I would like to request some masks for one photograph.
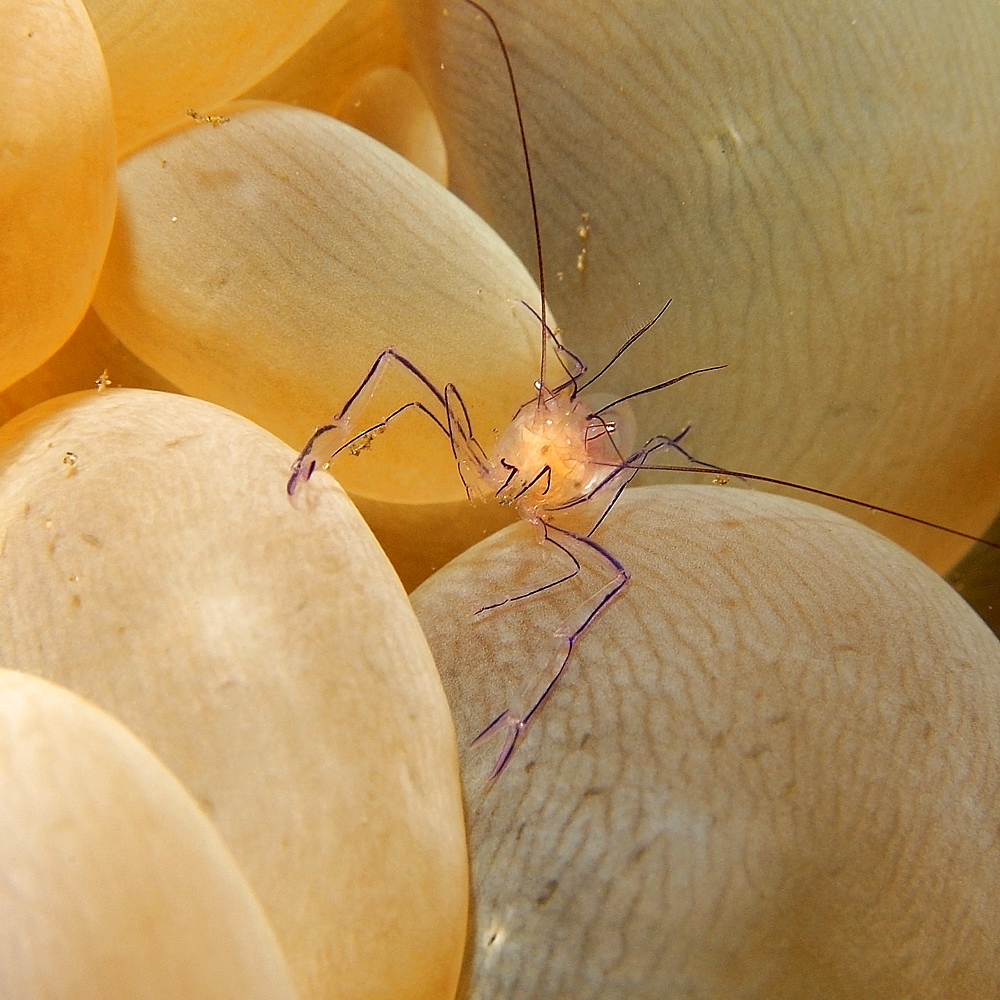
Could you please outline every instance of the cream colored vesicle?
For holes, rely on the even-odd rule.
[[[392,0],[349,0],[332,19],[288,60],[241,96],[250,99],[272,101],[313,109],[333,116],[344,94],[353,83],[379,67],[405,68],[409,61],[406,41]]]
[[[275,69],[324,25],[344,4],[346,0],[176,0],[168,4],[147,0],[88,0],[87,5],[108,65],[113,97],[120,155],[127,155],[168,129],[182,123],[189,110],[204,114],[232,99]]]
[[[1000,991],[1000,922],[993,892],[1000,879],[1000,643],[953,591],[913,556],[858,524],[811,505],[734,488],[658,487],[627,491],[595,537],[632,572],[632,583],[586,633],[506,771],[488,784],[496,742],[462,750],[475,910],[468,968],[468,1000],[695,996],[715,1000],[743,997],[978,1000]],[[572,568],[554,548],[540,549],[526,526],[514,526],[471,549],[414,591],[413,600],[449,694],[461,748],[507,705],[530,671],[547,661],[559,623],[608,579],[592,565],[571,582],[473,618],[476,609],[551,582]]]
[[[637,402],[640,430],[647,436],[695,425],[685,444],[705,461],[830,489],[979,533],[1000,509],[1000,353],[995,348],[1000,307],[1000,200],[997,196],[1000,10],[992,0],[917,0],[905,7],[882,1],[849,10],[835,0],[746,2],[490,0],[519,78],[535,175],[551,299],[569,346],[597,366],[670,298],[670,311],[604,382],[623,393],[711,364],[729,367]],[[445,133],[452,187],[497,228],[526,261],[533,261],[534,241],[512,101],[495,40],[480,16],[465,3],[398,3],[412,43],[417,74],[431,94]],[[883,517],[843,510],[868,521],[942,569],[962,553],[964,542]]]
[[[296,509],[284,491],[292,450],[242,418],[203,401],[150,391],[109,389],[54,400],[19,416],[0,431],[0,658],[6,666],[55,680],[98,703],[136,732],[178,776],[224,837],[275,929],[302,998],[401,998],[451,1000],[461,958],[467,906],[466,854],[453,727],[431,656],[397,578],[343,491],[327,476],[317,477]]]
[[[450,380],[460,387],[475,426],[487,442],[531,393],[538,366],[538,323],[520,300],[536,301],[537,293],[524,267],[489,227],[419,169],[356,130],[317,112],[272,104],[231,106],[222,125],[197,124],[148,147],[124,161],[120,171],[121,204],[95,307],[108,326],[134,352],[184,391],[214,401],[249,417],[299,449],[313,430],[347,401],[382,350],[394,346],[441,387]],[[439,502],[465,498],[446,435],[415,409],[399,418],[362,460],[341,462],[336,471],[345,488],[374,499],[398,502]],[[419,381],[397,368],[386,377],[359,431],[412,399],[443,410]]]
[[[83,4],[76,0],[0,0],[0,389],[4,389],[42,363],[68,339],[87,308],[97,280],[110,235],[115,208],[115,135],[107,73],[100,48]]]
[[[0,669],[0,956],[0,996],[5,1000],[100,997],[104,1000],[176,1000],[294,1000],[291,980],[270,926],[220,836],[176,778],[119,722],[69,691],[22,673]]]
[[[105,386],[155,389],[159,391],[178,391],[167,380],[137,358],[112,334],[92,309],[87,312],[69,340],[44,363],[0,393],[0,424],[40,403],[64,394]]]
[[[419,167],[442,185],[447,185],[447,158],[441,133],[426,97],[411,74],[396,66],[379,66],[359,77],[343,95],[335,110],[336,117],[371,136]]]

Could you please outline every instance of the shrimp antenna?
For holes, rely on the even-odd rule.
[[[575,389],[574,395],[591,385],[600,378],[644,335],[663,315],[672,303],[670,298],[653,318],[630,336],[614,355],[597,373]]]
[[[523,120],[518,90],[509,53],[498,25],[491,13],[475,0],[464,0],[467,4],[479,12],[486,20],[494,33],[504,60],[513,98],[523,155],[533,221],[538,275],[538,281],[541,303],[539,316],[541,323],[541,344],[539,378],[539,395],[542,391],[546,380],[546,358],[548,326],[546,320],[546,303],[543,256],[538,211],[530,157]]]
[[[597,416],[609,409],[625,401],[666,388],[695,375],[725,369],[727,365],[719,365],[690,371],[665,381],[621,397],[595,411],[594,415]],[[652,466],[643,466],[643,468],[657,468]],[[633,341],[638,333],[632,337]],[[738,476],[743,474],[732,473]]]
[[[579,390],[577,383],[578,377],[587,371],[586,365],[576,354],[560,342],[554,331],[546,324],[545,329],[552,346],[555,350],[557,358],[568,377],[568,381],[561,386],[556,392],[571,384],[575,387],[571,398],[575,398]],[[541,322],[541,315],[531,305],[523,300],[519,301]]]
[[[722,468],[701,468],[689,466],[636,464],[620,466],[645,470],[730,477],[786,487],[852,505],[872,511],[887,514],[926,527],[938,530],[959,538],[981,544],[996,550],[1000,550],[1000,543],[932,521],[875,504],[837,493],[773,477]]]

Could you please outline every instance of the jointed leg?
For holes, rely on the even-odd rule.
[[[317,468],[323,468],[333,460],[339,452],[358,442],[366,443],[403,412],[414,408],[424,413],[448,436],[457,455],[456,444],[452,429],[453,421],[451,402],[457,393],[451,385],[442,393],[426,375],[410,361],[390,347],[381,353],[357,388],[337,414],[326,424],[316,429],[293,464],[286,490],[291,497],[303,482],[308,481]],[[380,382],[389,362],[397,364],[425,387],[444,412],[441,418],[423,403],[415,401],[403,405],[383,420],[360,432],[355,432],[355,420],[370,401]],[[465,451],[479,447],[472,434],[466,413],[463,432],[465,440],[461,447]]]
[[[572,562],[574,567],[568,574],[535,588],[531,591],[507,598],[495,603],[481,607],[474,613],[477,615],[532,596],[553,588],[572,579],[580,572],[581,566],[580,562],[570,549],[549,535],[550,526],[543,522],[539,522],[542,533],[542,541],[553,545],[566,554]]]
[[[625,488],[639,472],[652,454],[663,448],[670,448],[680,453],[689,462],[722,472],[726,470],[695,458],[680,443],[691,430],[691,425],[687,425],[675,436],[658,435],[652,438],[620,464],[610,466],[608,474],[584,494],[554,509],[565,510],[592,503],[603,494],[601,504],[597,506],[592,525],[586,535],[592,535],[604,520]]]
[[[504,730],[504,742],[489,776],[489,781],[497,778],[508,764],[527,726],[552,691],[565,670],[576,644],[586,632],[600,613],[623,591],[630,579],[627,570],[614,556],[592,539],[549,524],[547,529],[560,535],[560,541],[551,540],[569,553],[572,546],[579,551],[587,550],[601,558],[613,572],[613,578],[589,599],[585,601],[561,624],[556,633],[557,647],[539,675],[528,680],[515,702],[496,717],[473,741],[474,746],[496,731]],[[576,563],[578,558],[570,553]]]
[[[488,458],[473,434],[469,415],[465,404],[456,386],[449,382],[445,387],[444,397],[447,425],[446,429],[458,467],[459,473],[469,498],[482,497],[487,493],[486,484],[488,480]]]
[[[698,459],[681,446],[680,442],[692,430],[692,425],[688,424],[679,434],[672,438],[662,436],[654,437],[646,446],[646,454],[643,458],[643,462],[655,450],[659,447],[668,447],[678,452],[690,463],[722,473],[727,471],[723,467]],[[655,442],[660,442],[654,447],[650,447]]]

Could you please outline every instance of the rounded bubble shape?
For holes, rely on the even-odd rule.
[[[344,4],[345,0],[177,0],[168,4],[147,0],[89,0],[88,7],[107,62],[113,96],[120,155],[126,155],[182,121],[189,109],[203,114],[234,98],[275,69],[316,33]]]
[[[846,13],[838,2],[719,3],[498,0],[488,5],[504,32],[520,84],[536,182],[551,301],[570,348],[595,365],[671,298],[671,309],[605,382],[625,393],[709,364],[728,367],[635,402],[642,434],[673,433],[692,422],[688,445],[698,457],[718,465],[803,482],[980,534],[1000,506],[1000,353],[995,348],[1000,301],[1000,200],[997,195],[1000,11],[990,0],[916,0],[902,18],[895,3],[872,3],[860,14]],[[430,96],[445,135],[452,188],[495,226],[526,262],[534,259],[534,237],[512,100],[495,39],[466,3],[400,5],[414,55],[414,71]],[[844,510],[900,542],[939,569],[949,567],[966,544],[878,514]]]
[[[333,115],[345,92],[354,82],[373,70],[383,67],[406,68],[409,64],[409,53],[393,0],[348,0],[344,7],[295,53],[272,73],[241,96],[247,99],[265,100],[309,108]]]
[[[247,420],[204,401],[143,390],[111,389],[52,400],[0,428],[0,587],[7,596],[0,610],[0,657],[7,666],[53,679],[99,704],[135,731],[179,777],[218,828],[272,922],[302,997],[451,998],[459,969],[467,906],[466,854],[453,726],[430,653],[396,577],[353,506],[332,478],[319,477],[300,510],[291,505],[284,488],[293,451]]]
[[[132,351],[184,391],[244,413],[297,448],[349,399],[382,350],[393,346],[441,388],[450,381],[458,386],[484,447],[531,393],[538,366],[539,325],[522,301],[537,302],[537,291],[523,266],[484,222],[417,168],[360,132],[317,112],[271,104],[232,107],[219,127],[200,123],[130,156],[120,169],[120,208],[95,307],[110,328]],[[335,473],[350,491],[376,499],[400,502],[441,502],[465,497],[446,435],[415,409],[399,418],[360,461],[342,460]],[[444,414],[427,389],[398,367],[385,380],[357,425],[359,432],[408,401],[417,400]]]
[[[293,1000],[289,974],[267,921],[221,838],[177,779],[118,721],[72,693],[38,678],[0,669],[0,806],[4,818],[0,833],[0,900],[5,918],[0,926],[0,996],[7,1000],[46,1000],[53,997],[157,998]]]
[[[79,0],[1,0],[0,5],[0,148],[4,149],[0,185],[0,218],[4,219],[0,257],[0,390],[24,376],[52,355],[71,335],[91,299],[108,243],[115,209],[115,136],[107,74],[100,48],[84,6]]]
[[[594,537],[632,572],[631,584],[580,640],[565,672],[503,775],[487,784],[496,746],[465,749],[463,762],[475,906],[466,997],[751,997],[979,997],[996,995],[1000,982],[996,945],[1000,924],[992,893],[1000,874],[998,767],[1000,763],[1000,642],[945,583],[911,555],[861,525],[811,505],[736,488],[660,487],[628,490]],[[547,659],[558,623],[607,578],[592,567],[567,584],[472,619],[472,610],[556,579],[571,568],[517,525],[474,547],[413,592],[413,601],[446,683],[461,747],[503,708],[526,674]]]
[[[432,110],[412,75],[397,66],[380,66],[369,71],[355,81],[343,95],[335,111],[336,117],[371,136],[419,167],[442,185],[447,184],[447,159],[442,137]]]
[[[42,365],[0,393],[0,424],[32,407],[60,395],[100,387],[117,387],[144,388],[170,392],[178,391],[168,381],[133,355],[106,327],[91,308],[64,345]]]

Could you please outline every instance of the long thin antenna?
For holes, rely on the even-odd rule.
[[[634,468],[646,471],[660,471],[728,477],[786,487],[852,505],[872,511],[889,515],[995,549],[1000,550],[1000,544],[970,533],[926,519],[838,493],[804,485],[786,480],[742,471],[719,468],[701,468],[689,466],[636,464],[630,466],[626,463],[622,468]],[[613,468],[613,463],[607,463]]]
[[[638,330],[631,335],[608,362],[594,375],[577,388],[576,392],[582,391],[603,376],[629,349],[641,337],[660,319],[672,303],[670,298],[654,317]]]
[[[505,62],[514,103],[521,142],[533,219],[538,275],[538,282],[541,299],[540,318],[541,319],[539,385],[538,389],[540,397],[546,381],[546,362],[547,340],[546,303],[543,256],[536,197],[529,152],[523,121],[517,85],[509,53],[498,25],[491,13],[474,0],[464,0],[467,4],[475,9],[487,20],[497,40]]]
[[[719,365],[691,371],[621,397],[595,411],[595,417],[618,404],[637,397],[664,389],[692,376],[708,372],[721,370],[727,367],[726,365]]]

